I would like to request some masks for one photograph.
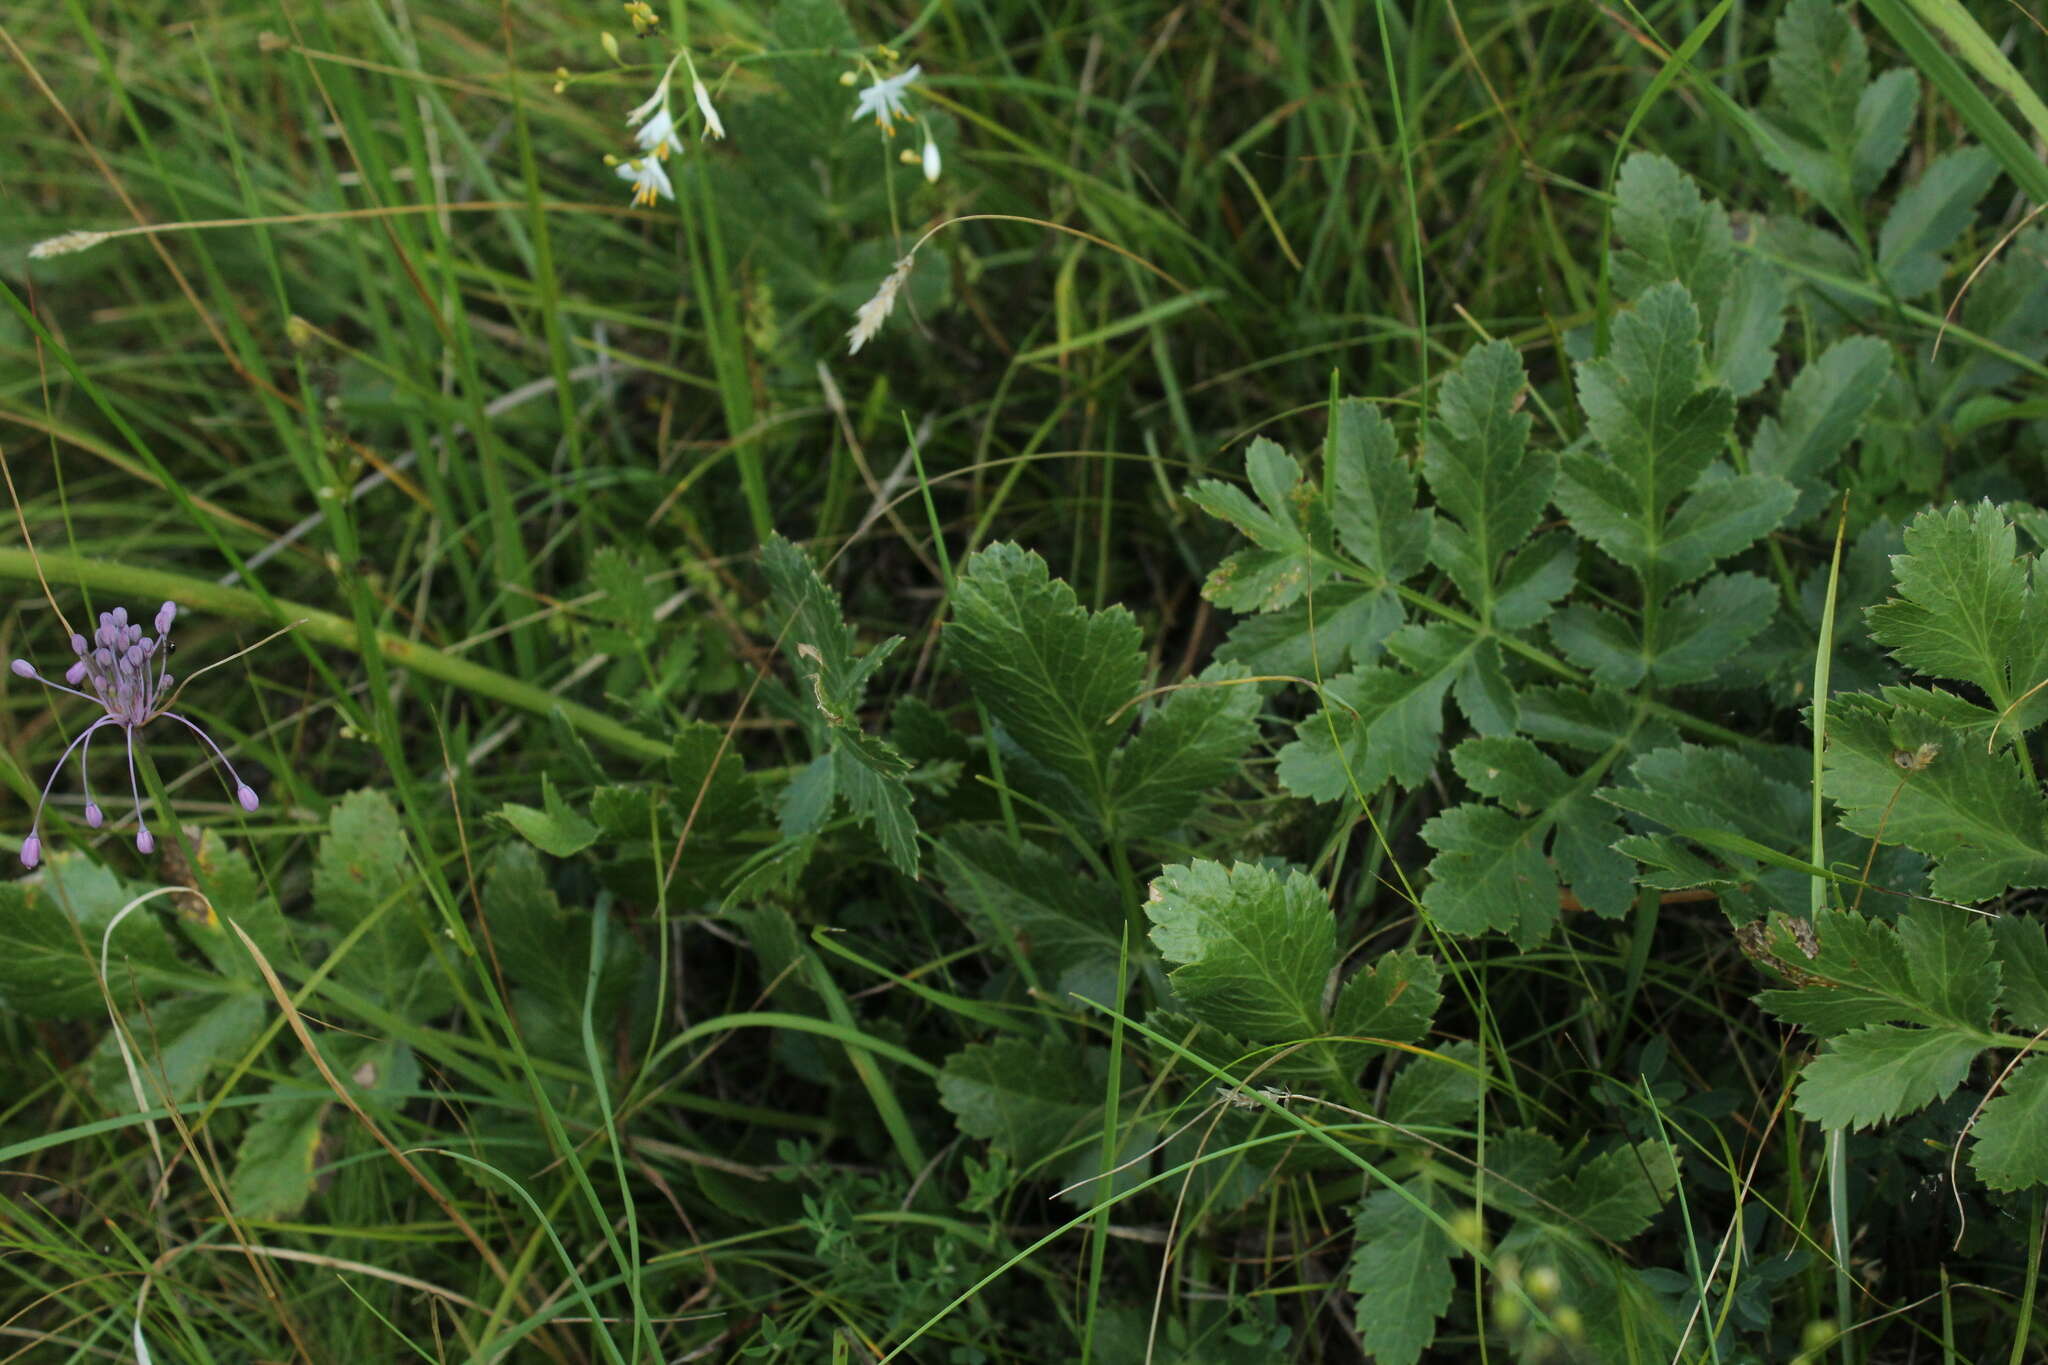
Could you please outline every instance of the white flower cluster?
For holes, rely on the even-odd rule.
[[[671,84],[678,62],[688,65],[694,99],[704,125],[700,137],[725,138],[725,130],[707,89],[683,51],[667,66],[652,95],[628,114],[626,121],[641,154],[616,163],[615,174],[633,184],[632,203],[636,206],[652,206],[659,198],[674,199],[673,187],[664,165],[672,153],[682,147],[670,101]]]

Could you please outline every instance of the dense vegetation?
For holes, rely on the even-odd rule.
[[[0,440],[15,517],[1,774],[18,798],[0,839],[24,866],[0,900],[0,1359],[1055,1361],[2028,1361],[2048,1354],[2039,1287],[2048,1176],[2048,799],[2036,770],[2048,708],[2048,244],[2044,38],[2024,13],[1914,0],[1589,6],[1565,0],[1100,7],[1074,3],[173,6],[125,0],[11,15],[0,224]]]

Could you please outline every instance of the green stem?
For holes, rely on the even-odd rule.
[[[37,582],[37,562],[50,581],[179,602],[181,607],[282,627],[292,627],[309,640],[360,653],[365,638],[355,620],[275,598],[267,602],[247,591],[173,573],[87,559],[71,553],[0,549],[0,580]],[[542,717],[558,711],[571,727],[619,752],[645,758],[666,758],[670,747],[598,711],[436,649],[381,631],[368,633],[383,661]]]

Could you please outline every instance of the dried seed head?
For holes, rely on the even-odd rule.
[[[850,344],[849,354],[856,354],[877,334],[892,311],[914,261],[914,251],[900,259],[881,283],[874,296],[857,310],[855,326],[847,332]]]

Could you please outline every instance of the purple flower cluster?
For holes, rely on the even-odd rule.
[[[105,816],[91,796],[87,760],[91,736],[109,725],[123,730],[137,823],[136,847],[144,854],[154,853],[155,841],[144,820],[134,764],[135,733],[160,716],[191,729],[209,747],[232,781],[234,796],[244,810],[253,812],[259,805],[257,793],[239,777],[216,742],[198,724],[167,708],[174,698],[173,677],[168,671],[170,629],[177,611],[174,603],[164,602],[155,619],[156,636],[145,635],[142,625],[129,622],[125,607],[101,614],[93,640],[74,634],[70,644],[77,657],[60,684],[42,676],[31,662],[18,658],[11,663],[12,673],[95,703],[105,711],[71,742],[46,782],[20,856],[25,867],[34,868],[41,859],[40,821],[51,787],[73,751],[78,750],[87,825],[100,828]]]

